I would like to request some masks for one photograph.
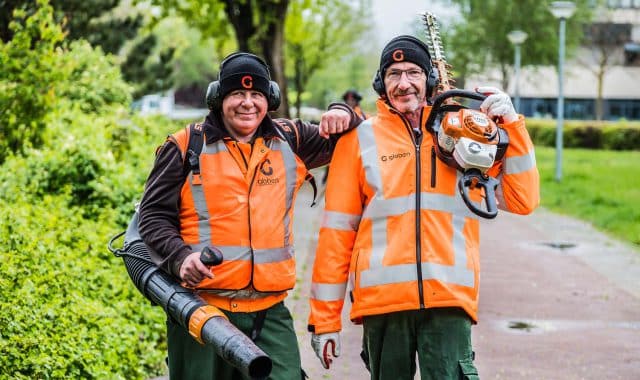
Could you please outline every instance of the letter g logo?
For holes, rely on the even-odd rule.
[[[392,53],[392,57],[394,61],[399,62],[404,60],[404,55],[403,50],[399,49],[397,49]]]
[[[250,75],[245,75],[247,76],[242,77],[241,81],[241,85],[245,88],[247,89],[251,89],[253,87],[252,78]]]

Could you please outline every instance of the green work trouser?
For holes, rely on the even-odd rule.
[[[167,323],[168,345],[168,360],[170,380],[238,380],[245,379],[238,370],[230,365],[217,355],[212,346],[199,344],[194,338],[189,335],[188,331],[169,317]],[[261,332],[255,343],[260,348],[271,358],[273,366],[269,380],[298,380],[301,376],[301,363],[299,349],[291,315],[285,304],[281,302],[268,309]],[[256,313],[235,313],[224,311],[233,325],[249,336],[253,327]]]
[[[479,379],[477,371],[473,363],[473,353],[471,343],[471,318],[460,308],[433,308],[431,309],[407,311],[364,317],[363,322],[363,358],[368,364],[372,380],[393,380],[414,379],[416,371],[416,352],[418,357],[421,379],[430,380]]]

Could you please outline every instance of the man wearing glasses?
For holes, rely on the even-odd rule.
[[[309,325],[312,346],[324,367],[329,368],[333,358],[340,355],[341,312],[347,287],[352,305],[349,319],[363,325],[363,358],[373,379],[414,379],[417,355],[421,379],[478,379],[471,342],[471,325],[477,322],[479,278],[479,218],[465,207],[456,185],[459,172],[436,157],[433,138],[424,126],[431,109],[427,102],[437,84],[437,77],[426,45],[413,36],[398,36],[384,47],[373,85],[380,97],[377,102],[377,114],[340,139],[335,150],[327,185],[325,207],[313,271]],[[503,160],[496,163],[501,209],[520,214],[531,213],[539,201],[539,180],[531,141],[524,124],[524,118],[516,113],[508,95],[494,89],[483,102],[480,109],[490,117],[502,119],[500,126],[508,132],[510,143]]]

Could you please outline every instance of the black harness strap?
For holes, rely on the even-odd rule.
[[[264,309],[257,312],[254,321],[250,338],[251,338],[252,341],[256,341],[260,335],[262,329],[264,325],[264,322],[266,318],[266,314],[268,309]]]
[[[189,137],[187,150],[186,155],[186,160],[188,163],[188,168],[192,171],[195,176],[200,174],[199,161],[199,156],[202,150],[203,144],[203,129],[201,123],[193,123],[189,125]]]

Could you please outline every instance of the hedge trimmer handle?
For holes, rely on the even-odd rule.
[[[495,190],[499,184],[498,180],[492,177],[484,175],[477,169],[467,169],[457,183],[459,190],[462,194],[462,198],[469,209],[477,215],[488,219],[492,219],[496,217],[498,212],[496,199],[495,196]],[[477,188],[478,187],[483,188],[485,193],[484,200],[486,211],[480,208],[470,200],[469,193],[469,189]]]

